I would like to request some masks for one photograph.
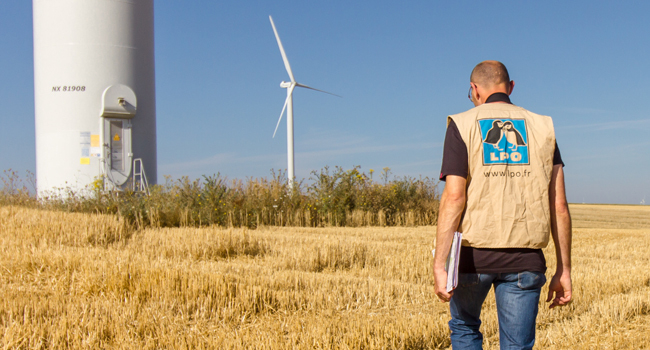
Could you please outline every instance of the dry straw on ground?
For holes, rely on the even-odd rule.
[[[449,347],[448,306],[433,300],[430,251],[436,227],[298,228],[265,227],[256,230],[209,228],[146,229],[139,231],[111,216],[63,213],[4,206],[0,210],[0,347],[8,349],[98,349],[196,348],[241,349],[432,349]],[[574,205],[574,302],[568,307],[549,310],[543,304],[538,319],[537,349],[650,349],[650,207]],[[498,334],[495,307],[490,295],[484,309],[485,349],[498,349]],[[555,264],[552,246],[545,250],[551,274]]]

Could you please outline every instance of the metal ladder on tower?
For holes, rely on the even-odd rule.
[[[142,160],[141,158],[137,158],[133,160],[133,192],[144,192],[147,196],[150,195],[148,184]]]

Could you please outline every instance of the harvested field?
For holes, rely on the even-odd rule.
[[[63,213],[6,206],[0,208],[0,347],[8,349],[155,349],[159,348],[274,349],[446,349],[449,345],[447,304],[436,302],[433,295],[430,252],[436,227],[293,228],[265,227],[254,230],[217,228],[150,228],[138,231],[113,216]],[[650,206],[571,205],[574,222],[573,269],[574,301],[570,306],[549,310],[542,304],[538,318],[537,349],[650,349]],[[494,301],[490,295],[483,309],[485,349],[498,349],[498,333]],[[545,252],[551,276],[555,266],[552,244]]]

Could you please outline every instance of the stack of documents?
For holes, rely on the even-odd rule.
[[[446,291],[449,292],[453,290],[457,287],[458,283],[458,272],[462,239],[462,233],[458,232],[454,232],[454,234],[449,254],[446,261],[445,268],[448,274],[447,279]],[[435,248],[432,252],[435,257]]]
[[[458,270],[459,266],[460,256],[462,237],[462,233],[458,232],[454,232],[454,236],[451,247],[450,252],[447,259],[445,269],[448,273],[447,286],[447,292],[449,292],[456,288],[458,284]]]

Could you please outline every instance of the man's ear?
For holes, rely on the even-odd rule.
[[[470,83],[472,86],[472,93],[474,98],[473,103],[474,101],[478,102],[480,98],[480,95],[478,90],[478,86],[474,83]]]
[[[509,90],[508,95],[510,95],[514,89],[515,83],[512,79],[509,84]]]

